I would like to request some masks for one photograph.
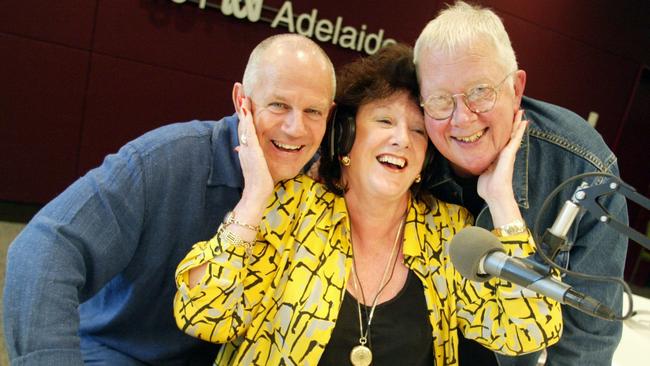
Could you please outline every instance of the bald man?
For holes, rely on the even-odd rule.
[[[226,215],[240,199],[243,180],[235,147],[240,145],[237,114],[215,121],[195,121],[170,125],[152,131],[130,142],[68,188],[39,212],[9,248],[4,299],[4,328],[11,365],[206,365],[212,362],[217,350],[215,345],[202,342],[181,332],[173,321],[174,270],[194,242],[211,238]],[[335,78],[332,63],[322,49],[309,39],[298,35],[286,34],[271,37],[261,42],[252,52],[241,83],[234,84],[232,95],[237,112],[244,98],[250,100],[258,137],[275,182],[296,176],[315,153],[323,137],[335,90]]]

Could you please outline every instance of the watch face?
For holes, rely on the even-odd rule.
[[[519,234],[524,232],[526,229],[526,227],[522,220],[517,220],[507,225],[506,226],[504,231],[509,235]]]
[[[518,219],[511,223],[501,226],[494,231],[500,236],[509,236],[524,233],[526,230],[526,224],[522,220]]]

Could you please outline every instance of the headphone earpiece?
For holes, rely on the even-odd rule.
[[[338,157],[348,154],[353,146],[356,130],[355,120],[350,111],[343,108],[339,108],[337,107],[333,114],[330,133],[330,158],[333,160],[338,160]]]

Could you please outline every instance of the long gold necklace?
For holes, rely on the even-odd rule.
[[[361,306],[358,297],[357,302],[360,334],[359,345],[352,348],[350,355],[350,361],[355,366],[367,366],[371,364],[372,360],[372,351],[366,345],[372,320],[379,296],[387,284],[386,277],[392,261],[395,254],[395,261],[397,258],[396,249],[404,223],[403,217],[398,229],[390,255],[388,259],[380,282],[379,289],[374,297],[368,319],[365,332],[364,333],[362,317]],[[352,268],[353,280],[353,285],[357,296],[361,295],[365,304],[365,299],[360,281],[355,270],[356,265],[353,254],[353,264]],[[396,265],[394,262],[393,271]]]

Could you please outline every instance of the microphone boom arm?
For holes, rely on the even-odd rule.
[[[650,200],[637,192],[634,188],[621,180],[617,177],[611,177],[600,184],[586,187],[582,186],[577,189],[573,198],[573,202],[579,205],[597,217],[602,222],[607,224],[617,231],[633,240],[650,251],[650,238],[616,219],[602,207],[598,200],[601,197],[616,193],[620,193],[625,197],[641,206],[647,210],[650,210]]]

